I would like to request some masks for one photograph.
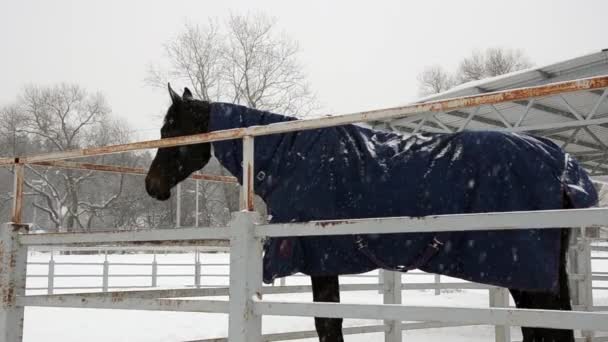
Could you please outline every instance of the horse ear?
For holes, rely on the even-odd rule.
[[[185,86],[184,91],[182,97],[184,99],[190,100],[193,99],[193,96],[190,90],[186,87]]]
[[[171,97],[173,103],[175,104],[181,102],[181,98],[171,87],[170,83],[168,83],[168,87],[169,93]]]

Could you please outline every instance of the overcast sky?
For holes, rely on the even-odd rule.
[[[91,91],[101,91],[106,97],[115,115],[127,119],[141,138],[157,138],[160,124],[159,114],[165,111],[168,100],[167,92],[145,86],[144,81],[148,64],[162,61],[163,55],[162,44],[176,35],[187,23],[205,22],[209,16],[223,20],[231,12],[258,11],[276,17],[280,28],[301,44],[301,58],[310,82],[327,112],[342,113],[394,106],[412,101],[417,95],[417,76],[426,65],[439,64],[452,68],[473,50],[491,47],[522,48],[536,65],[547,64],[608,48],[608,0],[573,1],[554,0],[498,1],[479,0],[463,1],[253,1],[249,0],[185,1],[56,1],[0,0],[0,105],[11,103],[26,84],[49,85],[60,82],[73,82],[84,86]]]

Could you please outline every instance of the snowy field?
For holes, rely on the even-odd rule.
[[[170,341],[186,341],[227,336],[228,315],[214,314],[111,310],[27,307],[25,311],[25,342],[53,341],[86,341],[90,342],[125,341],[133,342]],[[433,290],[413,290],[403,292],[404,305],[417,305],[471,307],[488,307],[488,290],[443,290],[440,296],[436,296]],[[477,342],[494,340],[494,328],[489,326],[472,326],[409,331],[404,331],[404,341],[428,341]],[[59,265],[63,262],[78,263],[100,263],[104,261],[103,255],[56,255],[54,259],[57,264],[54,274],[77,274],[82,275],[101,274],[102,270],[100,265]],[[285,317],[265,317],[263,321],[263,333],[273,333],[314,329],[313,318]],[[376,291],[342,293],[342,302],[353,303],[382,303],[382,296]],[[227,266],[203,266],[202,285],[216,285],[227,286],[227,277],[205,277],[204,274],[227,274]],[[101,278],[87,277],[70,278],[58,277],[55,281],[55,286],[101,286]],[[171,276],[158,278],[158,286],[162,288],[188,287],[194,284],[194,277]],[[135,263],[150,264],[154,256],[146,254],[131,255],[108,255],[109,263]],[[110,286],[149,286],[150,277],[110,277]],[[156,255],[158,264],[193,264],[194,254],[179,254]],[[150,266],[112,265],[109,274],[150,274]],[[158,274],[193,274],[193,266],[159,266]],[[270,295],[264,298],[311,302],[312,294]],[[383,334],[347,335],[346,341],[383,341]],[[202,263],[228,263],[228,254],[202,254]],[[403,283],[424,282],[433,282],[433,275],[403,276]],[[608,291],[594,291],[595,305],[608,305]],[[594,260],[593,265],[594,272],[608,272],[608,260]],[[49,253],[32,253],[29,258],[29,262],[48,262]],[[342,283],[364,283],[377,282],[374,277],[362,278],[343,278]],[[42,265],[30,265],[27,274],[46,274],[48,269]],[[28,287],[46,286],[47,278],[28,278]],[[345,326],[354,326],[368,324],[379,324],[379,321],[345,320]],[[306,277],[293,277],[288,279],[288,285],[309,283]],[[518,328],[512,328],[512,340],[522,340]],[[451,282],[459,280],[442,277],[442,282]],[[593,286],[607,286],[606,282],[595,282]],[[41,291],[28,291],[28,294],[41,294]],[[595,253],[594,255],[608,256],[608,253]],[[54,293],[71,292],[65,289]],[[84,290],[70,290],[74,292],[84,292]]]

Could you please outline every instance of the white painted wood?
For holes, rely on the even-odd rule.
[[[91,233],[56,233],[34,234],[23,235],[19,237],[20,243],[24,245],[53,245],[86,244],[121,243],[130,242],[169,241],[208,240],[229,240],[229,233],[227,229],[205,228],[177,228],[175,229],[156,229],[128,231],[122,231]]]
[[[54,292],[55,264],[53,253],[54,252],[51,252],[51,256],[48,264],[47,281],[47,294],[52,295]]]
[[[141,290],[132,290],[116,292],[88,292],[48,295],[30,295],[23,297],[18,297],[17,301],[19,305],[25,304],[35,306],[47,306],[44,301],[65,301],[72,300],[69,298],[83,299],[87,300],[91,299],[95,299],[101,302],[110,302],[117,299],[124,298],[147,299],[179,298],[182,297],[208,297],[227,296],[229,293],[229,287],[220,287],[216,288],[202,288],[200,289],[192,288]]]
[[[562,329],[578,329],[608,331],[608,313],[572,311],[541,310],[521,309],[445,307],[433,306],[412,306],[381,304],[348,304],[326,303],[306,303],[283,301],[271,301],[265,300],[255,302],[255,312],[260,315],[316,317],[366,319],[395,319],[403,321],[428,321],[467,324],[477,324],[540,327]]]
[[[402,304],[401,279],[401,273],[397,272],[387,271],[383,271],[383,304]],[[385,332],[385,342],[402,342],[401,320],[385,320],[384,323],[387,328]]]
[[[255,223],[260,222],[259,213],[243,211],[234,214],[230,226],[231,237],[230,242],[232,248],[230,258],[230,287],[229,342],[261,342],[261,330],[262,324],[260,315],[254,312],[253,299],[261,300],[262,294],[262,240],[254,236]]]
[[[0,271],[0,304],[0,341],[5,342],[21,342],[23,337],[24,308],[17,305],[17,297],[25,295],[27,252],[27,248],[19,244],[18,234],[27,231],[27,225],[8,223],[0,227]]]
[[[591,260],[591,242],[587,235],[586,228],[581,226],[581,237],[579,241],[577,261],[578,263],[577,272],[583,276],[583,279],[579,281],[578,295],[580,296],[578,302],[583,306],[585,311],[593,311],[592,275]],[[581,330],[582,337],[590,341],[594,337],[594,332],[589,330]]]
[[[181,187],[182,189],[182,184],[178,183],[176,187],[176,227],[181,227],[181,210],[182,198],[181,193],[182,195]]]
[[[527,228],[532,229],[567,228],[585,225],[590,226],[603,226],[608,220],[608,208],[590,208],[586,209],[548,210],[490,213],[443,215],[416,217],[382,218],[320,221],[314,221],[303,223],[293,223],[260,225],[256,230],[256,236],[261,237],[308,236],[317,236],[363,234],[370,233],[370,227],[374,227],[373,234],[423,232],[456,231],[510,230]]]
[[[505,308],[509,307],[509,293],[507,289],[503,288],[493,288],[489,290],[490,307]],[[495,328],[495,342],[511,342],[510,330],[510,326],[498,325]]]
[[[107,254],[105,254],[105,256],[102,269],[102,289],[103,293],[108,291],[109,283],[109,263],[107,258]]]
[[[200,206],[200,199],[199,201],[200,193],[200,181],[198,178],[195,182],[195,222],[194,226],[197,227],[199,226]]]
[[[437,274],[434,274],[434,282],[436,285],[439,285],[441,282],[441,275]],[[435,293],[435,295],[440,295],[441,291],[441,289],[437,286],[434,291]]]
[[[67,246],[45,245],[33,245],[29,246],[28,251],[46,252],[55,251],[76,251],[80,252],[84,251],[91,252],[115,251],[126,252],[133,251],[154,253],[165,252],[179,252],[177,253],[190,252],[197,250],[202,252],[223,253],[229,253],[229,247],[224,242],[220,245],[216,246],[195,246],[187,245],[183,246],[177,245],[170,245],[166,246],[158,244],[154,245],[146,245],[142,246],[138,244],[134,245],[128,245],[110,246],[106,245],[100,246]],[[225,232],[226,238],[228,240],[229,233]],[[179,228],[178,231],[191,228]],[[25,236],[20,239],[28,240]],[[198,229],[211,229],[206,227]],[[228,263],[216,266],[228,265]]]
[[[22,306],[57,307],[76,308],[86,308],[109,309],[132,310],[159,311],[188,312],[228,313],[229,304],[228,301],[216,300],[197,300],[140,298],[123,295],[119,292],[110,292],[111,296],[103,297],[71,296],[62,295],[44,296],[26,296],[17,298],[17,305]]]
[[[157,261],[156,254],[154,254],[153,259],[151,270],[151,287],[157,287],[158,283],[157,284],[158,278],[158,265]]]
[[[242,184],[240,196],[240,210],[244,210],[253,211],[254,207],[253,203],[254,183],[253,179],[254,175],[254,138],[251,136],[245,136],[243,139],[243,158],[242,167],[243,171],[242,180]]]
[[[195,287],[200,288],[201,284],[201,265],[202,267],[200,260],[201,257],[199,252],[195,251],[194,275],[194,283]]]

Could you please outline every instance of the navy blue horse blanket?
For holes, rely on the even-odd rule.
[[[255,191],[267,204],[272,223],[301,222],[320,220],[472,213],[592,207],[597,204],[597,194],[588,176],[575,159],[549,140],[524,134],[484,131],[466,131],[450,134],[417,134],[407,137],[402,135],[373,130],[354,125],[335,127],[257,137],[255,141]],[[558,287],[561,229],[459,232],[447,234],[423,233],[377,234],[339,236],[272,238],[266,242],[263,266],[264,282],[299,272],[315,276],[363,273],[378,268],[404,271],[416,267],[422,270],[477,282],[524,290],[554,291]],[[292,120],[288,117],[230,104],[216,103],[211,105],[210,131],[269,124]],[[222,165],[242,182],[242,140],[213,142],[214,153]],[[442,243],[436,253],[428,254],[428,247],[436,238]]]

